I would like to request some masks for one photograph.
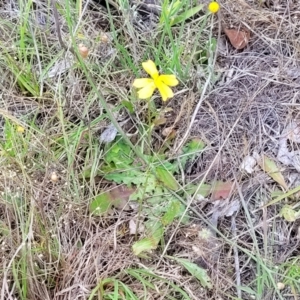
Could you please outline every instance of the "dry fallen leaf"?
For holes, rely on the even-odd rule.
[[[100,136],[100,141],[104,143],[109,143],[113,141],[117,135],[118,131],[116,127],[112,124],[110,124],[102,133]]]
[[[176,130],[173,129],[173,127],[167,127],[163,129],[162,134],[164,136],[169,138],[170,139],[175,138],[176,134]]]
[[[294,121],[292,121],[287,127],[284,131],[283,133],[286,133],[287,140],[288,139],[296,143],[300,143],[300,128],[299,124]]]
[[[135,189],[127,187],[128,186],[123,185],[119,185],[109,191],[111,198],[112,203],[114,206],[114,207],[119,209],[120,210],[126,210],[130,209],[128,202],[130,197],[135,191]]]
[[[167,121],[168,120],[164,117],[158,117],[158,118],[154,120],[154,124],[155,126],[164,125]]]
[[[254,171],[254,167],[256,166],[257,162],[255,158],[253,156],[247,155],[243,160],[240,166],[240,168],[241,170],[247,172],[245,173],[252,174]]]
[[[124,185],[120,185],[115,187],[108,191],[103,192],[95,197],[90,204],[89,208],[91,213],[97,215],[108,215],[113,212],[112,207],[113,207],[119,210],[127,210],[131,209],[129,205],[129,199],[131,195],[135,192],[135,189],[129,188]]]
[[[288,144],[288,140],[293,142],[298,143],[300,142],[300,123],[293,120],[288,125],[282,132],[278,142],[279,148],[278,147],[277,159],[283,164],[287,166],[293,166],[299,173],[300,171],[300,151],[298,150],[289,149]]]
[[[259,165],[265,173],[266,173],[280,185],[286,190],[288,190],[288,187],[283,176],[275,162],[265,155],[262,155],[260,160],[258,160],[258,163]]]
[[[234,182],[227,181],[227,182],[220,181],[216,181],[212,183],[212,189],[211,200],[213,201],[222,199],[226,199],[229,197],[231,193],[233,188]]]
[[[225,28],[224,31],[230,42],[234,48],[240,50],[246,47],[249,41],[250,37],[250,31],[249,31],[245,29],[237,30],[239,29],[229,29]]]
[[[138,224],[137,223],[134,219],[131,219],[129,222],[129,231],[130,235],[135,235],[135,234],[144,232],[145,228],[143,224],[141,224],[141,222]],[[138,226],[137,228],[137,224]]]
[[[114,124],[110,123],[107,127],[102,133],[100,136],[100,142],[106,143],[110,143],[110,142],[114,141],[114,140],[117,135],[118,131]],[[128,119],[125,120],[119,123],[120,127],[127,123]]]
[[[70,57],[65,57],[64,59],[56,61],[56,62],[49,70],[47,76],[48,74],[48,78],[53,78],[53,77],[61,75],[68,71],[73,65],[74,64],[74,60],[73,57],[72,57],[68,56]]]
[[[221,200],[217,201],[214,202],[214,206],[212,209],[212,214],[210,218],[209,219],[212,225],[216,227],[217,227],[219,218],[224,216],[229,217],[233,216],[235,213],[239,211],[240,207],[240,203],[239,199],[235,199],[231,200],[227,199],[224,201],[225,200],[219,201]]]

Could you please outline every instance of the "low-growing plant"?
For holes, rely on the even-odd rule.
[[[104,161],[98,173],[105,179],[117,184],[126,186],[129,197],[125,198],[121,195],[117,195],[107,191],[96,196],[94,200],[90,203],[90,212],[95,215],[105,215],[111,211],[112,206],[122,209],[127,204],[127,200],[136,202],[139,206],[139,214],[140,220],[145,228],[145,238],[137,242],[133,246],[133,250],[136,255],[140,255],[142,252],[155,249],[163,237],[166,227],[181,216],[185,210],[185,207],[177,196],[182,196],[194,193],[198,187],[193,184],[188,184],[183,187],[176,179],[176,175],[186,166],[187,162],[204,149],[205,145],[201,140],[193,140],[186,145],[183,150],[183,154],[179,159],[172,161],[166,159],[166,154],[160,154],[144,155],[147,161],[146,165],[136,157],[130,147],[121,139],[110,148],[104,156]],[[199,194],[205,196],[210,192],[210,185],[203,184],[199,190]],[[188,222],[188,215],[182,219],[182,222]],[[142,146],[138,148],[143,152]]]

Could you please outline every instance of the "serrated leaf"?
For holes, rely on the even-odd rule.
[[[183,153],[187,154],[192,153],[203,150],[205,147],[205,143],[201,140],[196,138],[192,140],[184,147],[183,152]]]
[[[199,5],[190,9],[189,9],[183,13],[177,16],[170,19],[170,25],[173,26],[177,24],[185,21],[193,16],[199,12],[203,7],[202,3],[201,5]]]
[[[136,170],[127,170],[129,171],[123,172],[113,173],[107,174],[103,177],[108,180],[113,181],[120,184],[123,183],[127,185],[135,184],[136,185],[140,185],[144,183],[145,183],[145,177],[139,172],[134,171]]]
[[[202,268],[186,259],[183,259],[174,257],[170,257],[168,258],[173,259],[179,263],[193,276],[198,279],[202,286],[207,288],[210,289],[212,288],[211,280],[206,271]]]
[[[286,190],[288,190],[288,187],[282,174],[274,161],[269,158],[268,156],[264,155],[263,154],[260,160],[258,160],[258,163],[264,172],[265,172],[274,180]]]
[[[162,167],[157,167],[156,170],[156,174],[158,179],[167,187],[172,190],[178,190],[179,187],[177,182],[176,180],[171,173]]]
[[[159,188],[161,187],[157,186],[157,181],[154,175],[152,174],[146,174],[148,175],[141,176],[141,175],[137,177],[134,183],[137,187],[136,191],[135,193],[131,195],[130,200],[139,200],[144,199],[144,198],[154,194],[154,192],[156,192],[161,189]],[[140,184],[140,186],[137,182],[138,180],[142,181]]]
[[[131,147],[121,140],[114,144],[113,144],[107,152],[105,156],[105,161],[108,163],[114,163],[116,169],[128,168],[128,166],[132,165],[133,161],[134,161],[132,157],[130,157],[131,151]]]
[[[193,160],[198,153],[205,148],[205,143],[201,140],[196,138],[187,143],[183,149],[183,154],[185,154],[180,157],[180,161],[182,168],[185,168],[186,164],[189,160]]]

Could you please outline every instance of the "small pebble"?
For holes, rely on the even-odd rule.
[[[79,53],[81,56],[81,57],[85,59],[88,55],[89,53],[89,49],[83,44],[79,44],[78,49]]]
[[[279,282],[277,283],[277,287],[279,290],[283,290],[285,288],[285,284],[281,282]]]
[[[58,177],[56,173],[56,172],[53,171],[51,174],[50,178],[52,182],[57,182],[58,181]]]

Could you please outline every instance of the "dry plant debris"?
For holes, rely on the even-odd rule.
[[[3,267],[0,273],[0,300],[55,299],[273,299],[292,300],[300,298],[299,161],[300,16],[297,1],[262,1],[240,0],[209,1],[196,5],[183,1],[109,1],[105,4],[100,1],[27,1],[5,0],[0,3],[0,169],[0,259]],[[135,84],[138,89],[148,88],[142,97],[132,87],[133,81],[142,76],[140,64],[148,60],[155,62],[155,72],[150,71],[150,86]],[[158,74],[173,74],[171,80],[156,82]],[[159,89],[164,102],[152,91]]]

